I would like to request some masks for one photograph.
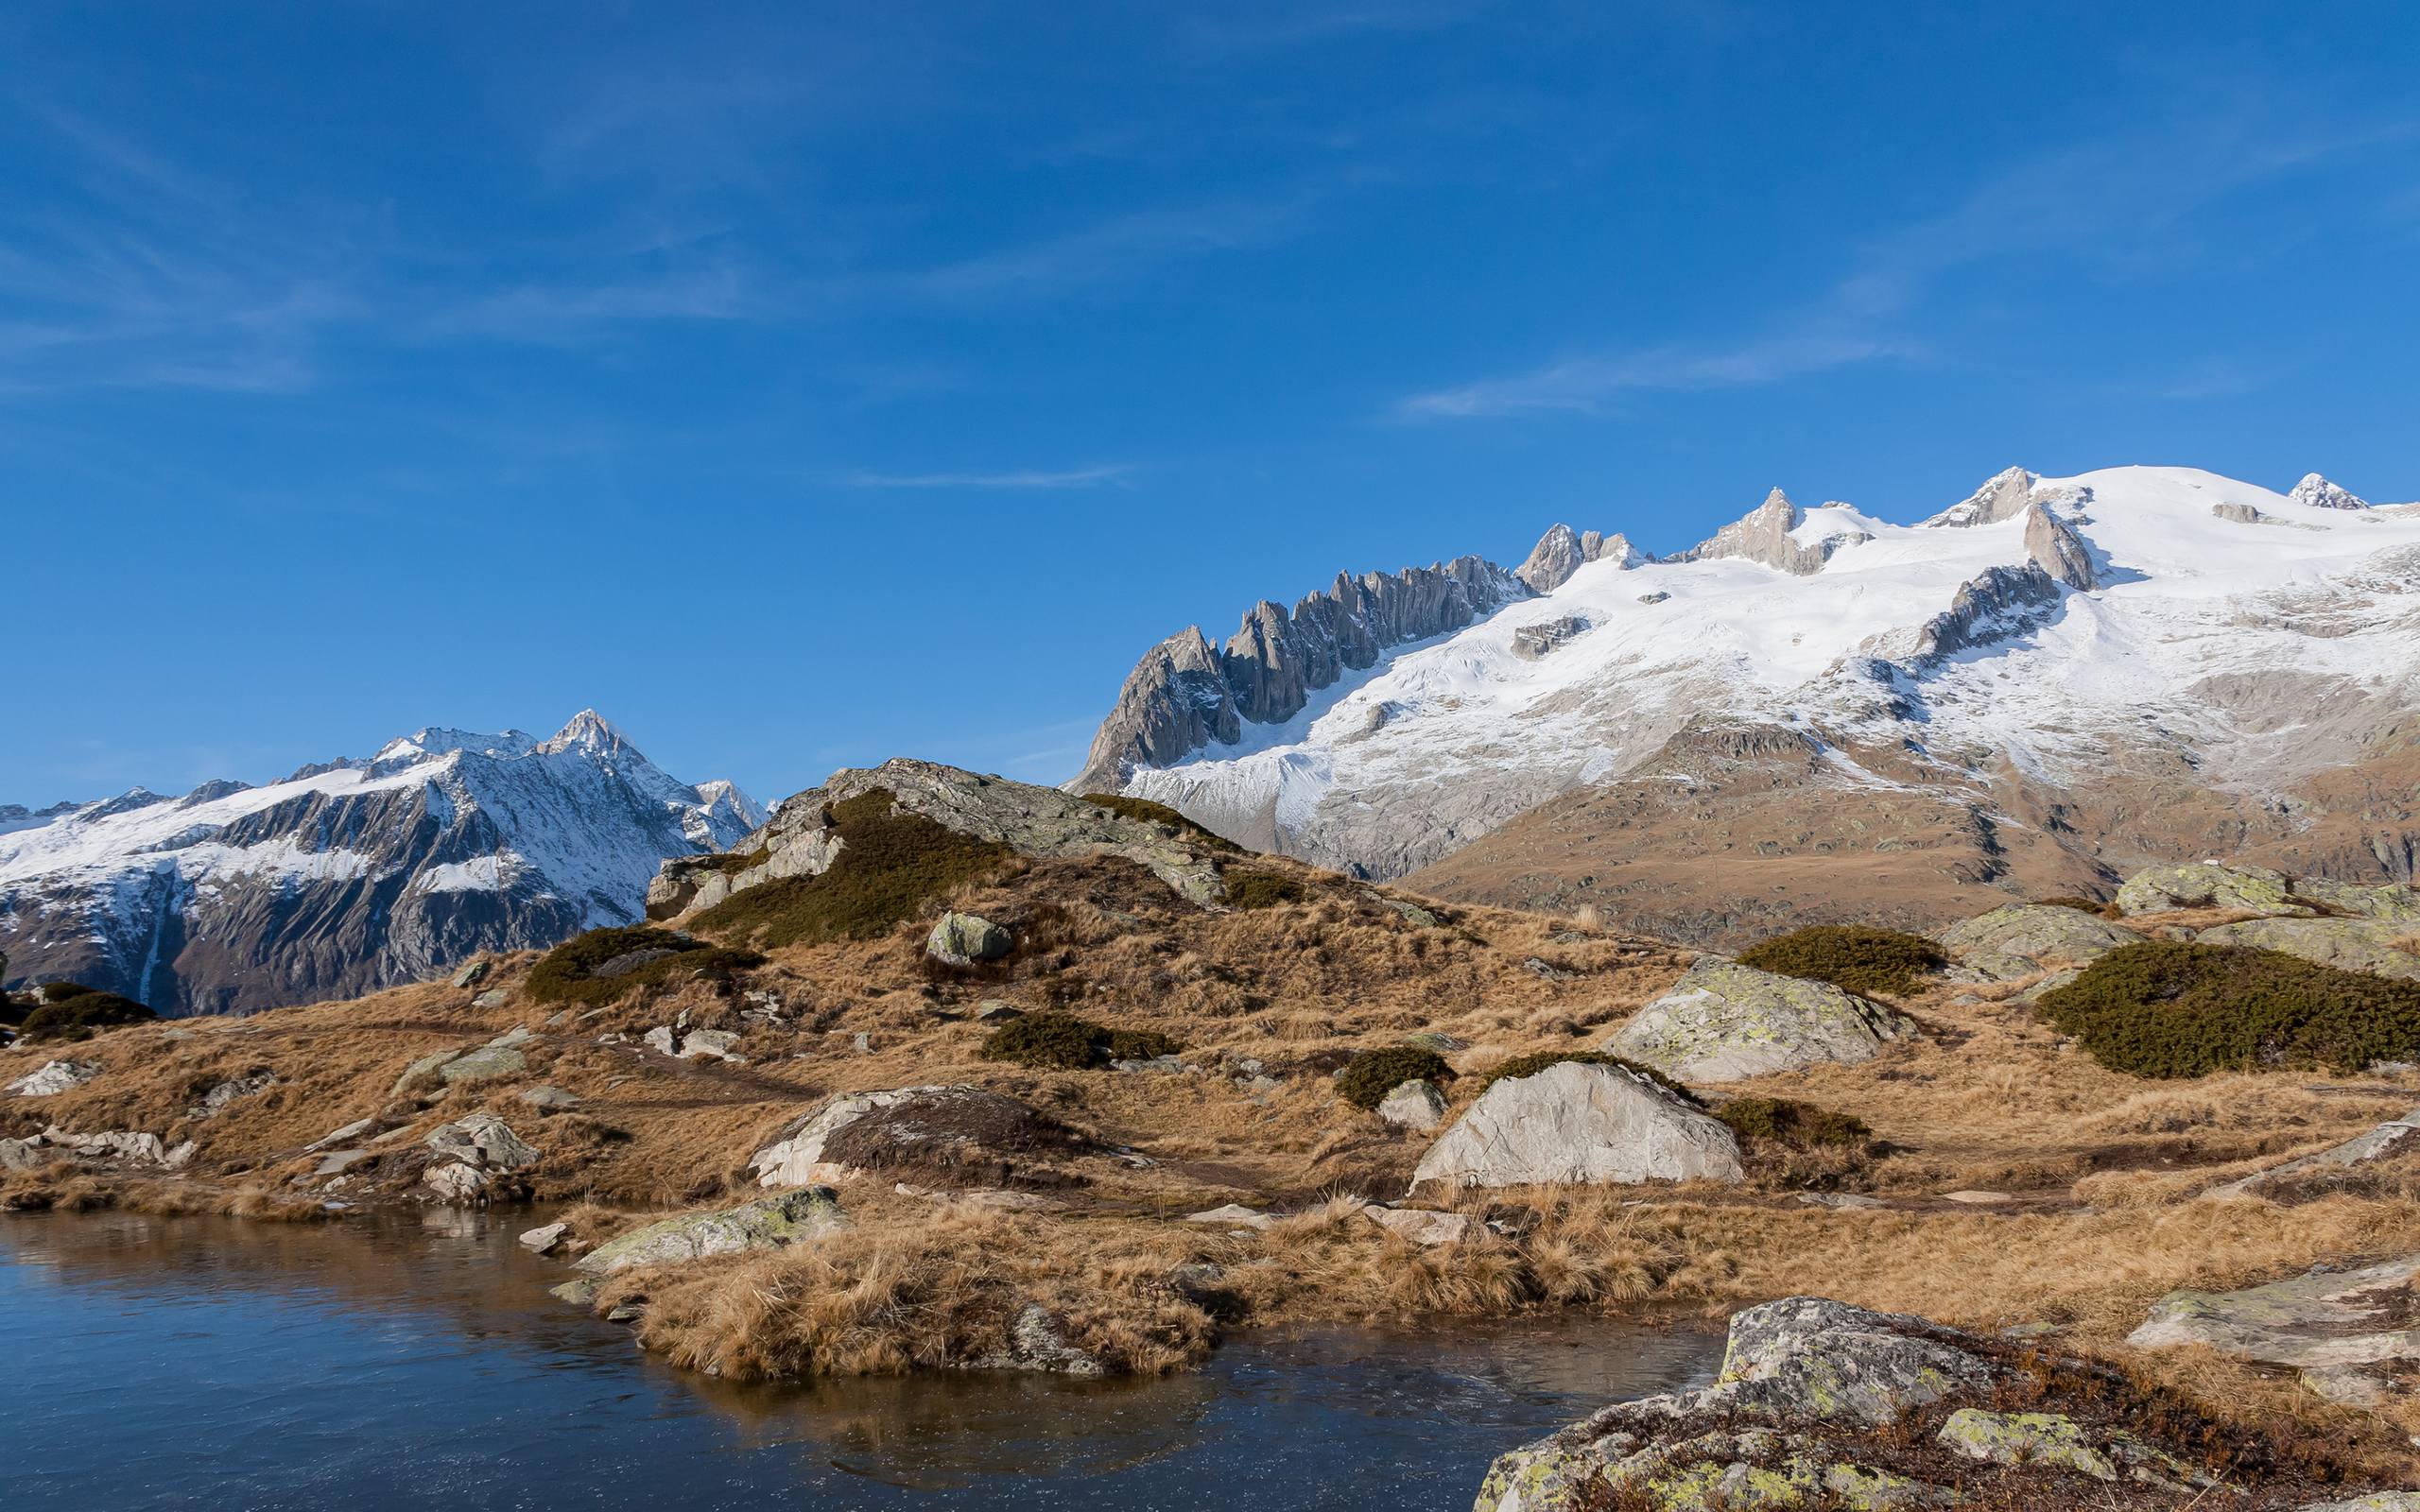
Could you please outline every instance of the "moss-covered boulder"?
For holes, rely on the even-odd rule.
[[[1713,956],[1700,960],[1668,993],[1643,1008],[1603,1043],[1604,1050],[1689,1082],[1730,1082],[1827,1062],[1856,1064],[1873,1058],[1887,1041],[1910,1031],[1906,1019],[1831,984],[1756,970]]]
[[[591,1275],[606,1275],[635,1267],[681,1263],[707,1257],[779,1246],[819,1238],[848,1227],[835,1194],[825,1187],[806,1187],[717,1211],[684,1214],[654,1223],[598,1246],[577,1263],[577,1268]]]
[[[949,911],[937,921],[927,938],[925,949],[929,956],[947,965],[965,967],[996,960],[1008,954],[1014,944],[1009,931],[976,915]]]
[[[2410,947],[2420,926],[2362,918],[2304,918],[2283,917],[2247,920],[2201,932],[2195,938],[2204,944],[2246,946],[2276,951],[2334,969],[2404,980],[2420,980],[2420,955]]]
[[[2293,884],[2283,873],[2263,868],[2209,861],[2152,868],[2125,881],[2115,899],[2121,915],[2135,915],[2202,907],[2235,909],[2274,915],[2311,916],[2318,910],[2297,900]]]
[[[1994,980],[2007,980],[2054,969],[2086,964],[2110,951],[2144,938],[2137,932],[2073,908],[2047,904],[2011,904],[1944,928],[1937,936],[1968,970]]]

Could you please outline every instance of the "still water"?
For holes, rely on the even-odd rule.
[[[14,1512],[110,1508],[733,1508],[1401,1509],[1465,1507],[1495,1453],[1614,1400],[1706,1381],[1720,1341],[1698,1334],[1575,1321],[1457,1335],[1358,1330],[1245,1336],[1222,1348],[1201,1373],[1157,1381],[1106,1383],[1002,1377],[854,1381],[809,1387],[746,1387],[674,1371],[644,1356],[626,1332],[545,1296],[563,1268],[522,1252],[510,1237],[533,1220],[438,1211],[311,1227],[115,1215],[0,1215],[0,1336],[8,1349],[0,1406],[0,1503]]]

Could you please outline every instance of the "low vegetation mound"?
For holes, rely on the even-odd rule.
[[[2118,949],[2097,959],[2073,981],[2042,996],[2036,1005],[2045,1021],[2076,1039],[2094,1059],[2108,1069],[2151,1077],[2196,1076],[2217,1072],[2325,1068],[2351,1073],[2379,1062],[2420,1059],[2420,984],[2342,971],[2266,949],[2149,940]]]
[[[1409,1044],[1361,1052],[1352,1058],[1335,1079],[1337,1091],[1345,1100],[1366,1110],[1374,1110],[1397,1086],[1418,1078],[1440,1084],[1456,1075],[1449,1064],[1436,1051]]]
[[[1515,1057],[1495,1065],[1486,1073],[1480,1088],[1482,1093],[1499,1081],[1530,1076],[1560,1063],[1574,1063],[1617,1067],[1651,1080],[1692,1106],[1702,1106],[1696,1095],[1677,1081],[1651,1067],[1616,1056],[1597,1052],[1576,1051],[1543,1051]]]
[[[106,1029],[130,1023],[151,1022],[158,1017],[153,1010],[126,997],[70,982],[48,983],[39,989],[40,1004],[26,1011],[18,1025],[19,1033],[28,1040],[77,1041],[86,1040]]]
[[[1130,819],[1169,826],[1206,849],[1240,854],[1242,848],[1193,821],[1172,807],[1151,800],[1131,796],[1096,793],[1083,795],[1083,800]]]
[[[988,1036],[979,1050],[984,1057],[1036,1069],[1088,1070],[1117,1060],[1144,1060],[1176,1053],[1182,1047],[1177,1040],[1155,1031],[1114,1028],[1070,1014],[1046,1011],[1017,1019]]]
[[[1922,976],[1946,964],[1947,956],[1938,944],[1923,936],[1893,930],[1861,926],[1824,926],[1805,927],[1757,943],[1736,957],[1741,965],[1767,971],[1827,982],[1848,991],[1865,994],[1907,995],[1918,989]]]
[[[1222,873],[1224,887],[1221,901],[1235,909],[1257,909],[1302,902],[1308,896],[1308,889],[1299,879],[1273,872],[1235,868]]]
[[[1769,1097],[1741,1097],[1714,1109],[1714,1116],[1746,1141],[1769,1141],[1801,1151],[1827,1148],[1864,1149],[1873,1140],[1872,1128],[1856,1116],[1793,1100]]]
[[[695,929],[770,949],[878,936],[920,914],[931,902],[997,870],[1016,855],[1009,845],[959,833],[924,816],[897,809],[890,790],[876,787],[832,806],[830,814],[842,849],[821,874],[777,879],[739,891],[689,920]]]
[[[752,952],[716,946],[672,931],[648,926],[604,928],[588,932],[549,952],[530,971],[523,988],[535,1001],[604,1004],[641,987],[656,986],[678,975],[743,970],[761,964],[764,958]]]
[[[2121,917],[2118,910],[2112,904],[2079,896],[2064,895],[2035,900],[2035,906],[2060,907],[2109,919]]]

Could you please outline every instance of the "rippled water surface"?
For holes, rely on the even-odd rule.
[[[311,1227],[111,1215],[0,1215],[0,1334],[9,1349],[0,1400],[0,1503],[14,1512],[102,1508],[660,1507],[1273,1509],[1464,1507],[1495,1452],[1612,1400],[1703,1382],[1713,1371],[1718,1339],[1588,1322],[1495,1330],[1479,1335],[1336,1330],[1231,1341],[1201,1372],[1167,1380],[1105,1383],[1001,1377],[855,1381],[804,1388],[742,1387],[668,1369],[639,1352],[627,1332],[545,1296],[562,1267],[521,1253],[510,1238],[532,1220],[437,1212]]]

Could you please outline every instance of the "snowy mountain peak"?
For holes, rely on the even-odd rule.
[[[2020,516],[2032,501],[2038,479],[2034,473],[2021,467],[2011,467],[1995,475],[1966,499],[1923,522],[1924,526],[1960,528],[1996,524]]]
[[[463,751],[503,759],[525,755],[536,745],[536,737],[515,729],[491,733],[442,727],[427,727],[390,741],[371,757],[366,765],[375,765],[434,758]],[[315,774],[337,764],[321,764],[302,769],[297,775]]]
[[[622,732],[593,709],[582,709],[552,737],[535,748],[550,754],[575,749],[601,755],[617,754],[629,747]]]
[[[2365,509],[2371,507],[2366,502],[2314,472],[2304,476],[2288,494],[2289,502],[2308,507],[2334,509]]]
[[[1575,532],[1570,525],[1558,523],[1549,528],[1512,576],[1535,593],[1548,593],[1564,583],[1582,565],[1603,559],[1613,559],[1618,567],[1629,568],[1650,558],[1619,533],[1609,538],[1597,531]]]

